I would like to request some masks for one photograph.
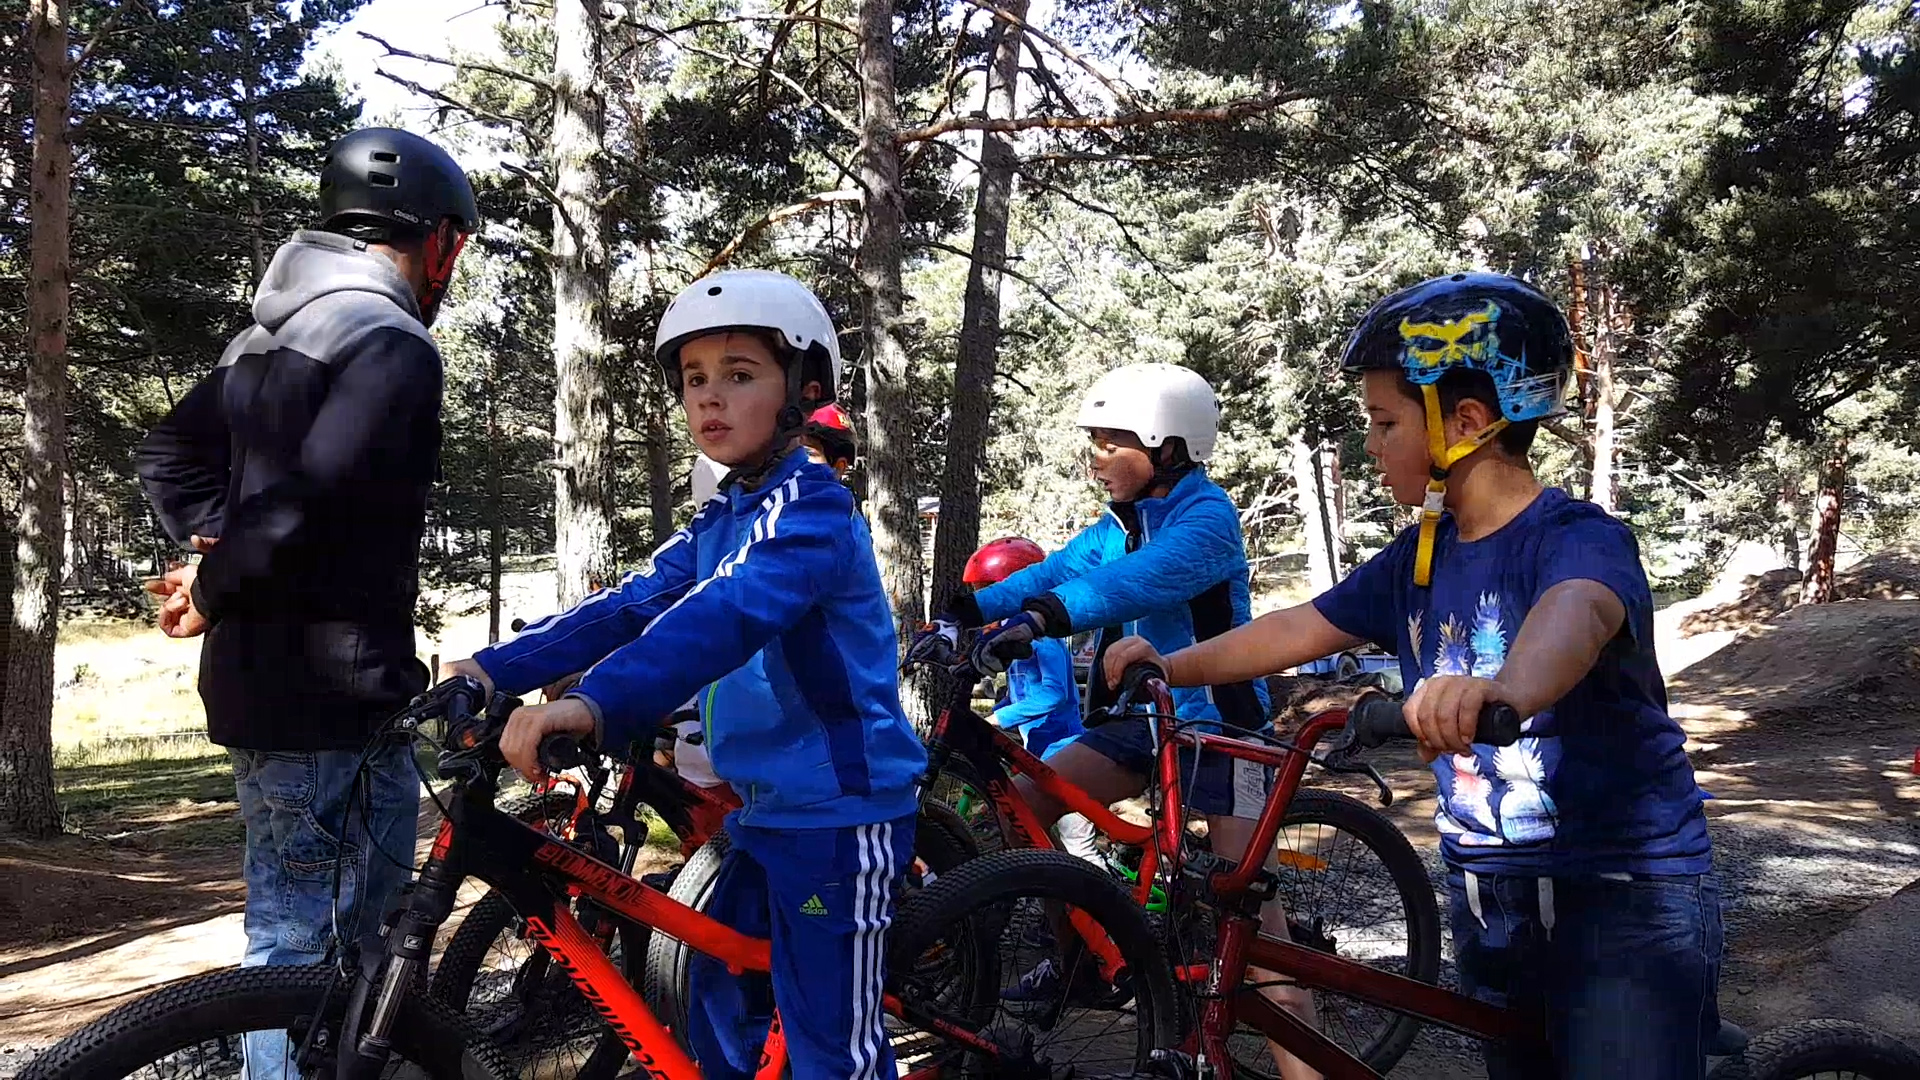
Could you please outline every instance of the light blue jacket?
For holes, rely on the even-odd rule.
[[[1065,641],[1048,638],[1034,641],[1034,654],[1031,658],[1013,661],[1007,665],[1007,696],[990,718],[996,725],[1018,732],[1026,748],[1037,756],[1044,757],[1049,746],[1083,732],[1080,699],[1069,648]]]
[[[521,693],[592,665],[570,696],[581,698],[599,717],[606,747],[619,749],[646,735],[697,692],[714,771],[743,797],[742,823],[769,827],[824,828],[888,821],[914,812],[926,754],[900,707],[893,622],[864,520],[855,512],[852,496],[828,469],[795,450],[754,493],[726,488],[655,552],[649,566],[564,613],[533,624],[515,639],[483,649],[475,658],[504,692]]]
[[[1047,625],[1048,634],[1063,635],[1099,628],[1101,635],[1087,697],[1090,710],[1112,701],[1100,672],[1100,655],[1119,637],[1138,634],[1164,655],[1244,624],[1250,620],[1249,572],[1237,510],[1227,495],[1197,467],[1179,480],[1165,497],[1111,504],[1108,514],[1042,561],[974,594],[980,617],[990,622],[1011,616],[1033,598],[1048,596],[1069,618],[1070,626]],[[1267,693],[1263,681],[1175,690],[1176,713],[1186,719],[1221,720],[1255,731],[1267,726]]]

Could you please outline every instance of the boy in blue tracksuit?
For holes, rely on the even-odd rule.
[[[538,743],[556,732],[589,735],[614,752],[644,738],[698,690],[712,768],[744,801],[727,825],[732,848],[715,882],[708,914],[740,930],[772,938],[772,990],[796,1080],[892,1077],[896,1072],[883,1021],[881,963],[896,879],[910,862],[918,784],[926,757],[899,704],[892,618],[866,530],[847,489],[800,445],[808,410],[833,394],[841,368],[835,330],[817,299],[797,280],[765,271],[727,271],[700,280],[676,297],[657,332],[656,353],[680,397],[700,452],[732,469],[722,490],[623,583],[443,671],[473,675],[509,693],[527,690],[586,667],[585,676],[558,701],[516,710],[500,743],[508,762],[528,777],[539,777]],[[718,963],[699,956],[693,970],[689,1042],[707,1078],[752,1077],[769,1022],[764,981],[731,977]]]
[[[1049,557],[976,592],[956,596],[931,632],[956,637],[958,627],[1000,623],[982,634],[974,647],[973,664],[984,671],[999,670],[1040,639],[1099,629],[1101,650],[1130,633],[1173,650],[1226,633],[1250,619],[1249,574],[1237,509],[1203,469],[1216,441],[1219,411],[1212,389],[1197,373],[1175,364],[1138,364],[1108,372],[1086,394],[1076,423],[1091,435],[1093,473],[1112,499],[1108,514]],[[1141,794],[1152,772],[1155,748],[1145,720],[1127,720],[1097,726],[1050,756],[1048,764],[1061,776],[1108,804]],[[1269,771],[1249,761],[1204,753],[1195,767],[1182,765],[1189,805],[1207,818],[1214,848],[1226,858],[1242,858],[1271,784]],[[1256,678],[1176,691],[1175,706],[1180,717],[1256,731],[1268,726],[1266,689]],[[1028,1001],[1056,994],[1062,977],[1049,960],[1028,974],[1007,998]],[[1065,808],[1021,779],[1022,793],[1043,822],[1054,822]],[[1295,1013],[1311,1019],[1311,1000],[1291,987],[1269,993]],[[1266,932],[1286,936],[1284,911],[1270,903],[1262,914]],[[1090,678],[1086,702],[1094,709],[1111,700],[1112,686]],[[1288,1057],[1281,1064],[1287,1080],[1314,1075]]]

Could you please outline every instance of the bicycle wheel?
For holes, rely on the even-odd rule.
[[[655,934],[649,942],[642,986],[643,997],[659,1019],[677,1034],[686,1031],[689,1001],[689,973],[694,951],[678,940],[663,934]],[[916,863],[903,886],[903,897],[971,860],[977,854],[968,845],[965,831],[936,805],[922,805],[917,815],[914,850]],[[701,848],[678,872],[668,896],[702,912],[711,897],[714,880],[731,845],[723,831]]]
[[[889,988],[899,996],[910,1017],[928,1017],[982,1034],[1001,1049],[996,1057],[928,1033],[895,1048],[903,1067],[915,1071],[938,1069],[939,1075],[983,1078],[1019,1075],[1052,1075],[1070,1067],[1077,1076],[1142,1070],[1155,1048],[1172,1045],[1177,1035],[1178,1000],[1168,964],[1142,909],[1106,874],[1082,860],[1056,851],[1022,850],[986,854],[947,874],[903,903],[888,943]],[[1064,948],[1029,942],[1029,932],[1051,903],[1080,911],[1100,926],[1118,949],[1125,973],[1112,985],[1101,979],[1089,954],[1076,943]],[[1033,977],[1045,963],[1054,965],[1051,980]]]
[[[1440,965],[1440,930],[1437,900],[1423,863],[1408,841],[1386,817],[1360,801],[1334,792],[1302,789],[1287,808],[1277,842],[1280,857],[1278,898],[1285,909],[1294,941],[1426,982],[1437,982]],[[1403,1056],[1423,1026],[1423,1021],[1326,990],[1312,992],[1321,1032],[1375,1070],[1385,1074]],[[1264,1035],[1244,1024],[1229,1043],[1237,1075],[1276,1080],[1279,1076]],[[1193,942],[1191,931],[1180,936],[1193,956],[1181,962],[1204,963],[1214,944],[1210,926],[1202,925],[1200,942]]]
[[[1002,850],[1006,846],[996,808],[986,793],[986,788],[977,778],[969,761],[956,755],[947,764],[932,784],[928,785],[922,796],[922,805],[938,804],[950,810],[969,835],[974,849],[982,853]]]
[[[527,936],[525,922],[502,894],[490,891],[464,915],[432,975],[431,996],[467,1016],[472,1026],[496,1045],[516,1075],[611,1080],[629,1058],[624,1043],[579,992],[564,969]],[[608,954],[630,982],[637,986],[646,953],[647,928],[609,923]],[[514,801],[504,810],[536,827],[567,820],[576,804],[571,794],[553,792]]]
[[[1741,1055],[1723,1060],[1711,1073],[1708,1080],[1909,1080],[1920,1075],[1920,1053],[1890,1036],[1856,1023],[1834,1019],[1813,1019],[1773,1029],[1753,1040]]]
[[[222,1080],[241,1076],[244,1035],[287,1033],[289,1047],[312,1046],[306,1076],[333,1077],[350,988],[329,966],[287,966],[222,971],[174,983],[110,1013],[49,1048],[26,1067],[19,1080]],[[393,1059],[382,1076],[399,1080],[504,1080],[512,1075],[489,1042],[466,1025],[458,1015],[425,997],[407,996],[392,1031]],[[253,1062],[253,1076],[301,1075],[293,1062]]]

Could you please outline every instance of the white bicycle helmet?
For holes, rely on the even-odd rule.
[[[1183,366],[1163,363],[1134,364],[1113,370],[1098,379],[1083,399],[1076,423],[1080,428],[1101,428],[1133,432],[1147,448],[1159,448],[1170,436],[1183,439],[1190,460],[1201,464],[1209,458],[1217,439],[1220,408],[1211,386],[1199,374]]]
[[[800,359],[800,370],[789,380],[797,386],[816,379],[823,389],[817,404],[835,401],[843,367],[837,332],[823,305],[803,283],[783,273],[761,270],[727,270],[703,277],[682,290],[669,305],[656,332],[655,355],[676,395],[682,385],[678,353],[684,342],[706,334],[731,330],[773,331]]]

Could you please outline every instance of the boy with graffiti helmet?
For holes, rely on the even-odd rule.
[[[1397,503],[1422,507],[1422,521],[1322,596],[1163,659],[1175,685],[1214,683],[1279,669],[1372,641],[1396,651],[1410,692],[1404,713],[1438,779],[1437,825],[1447,866],[1453,938],[1463,989],[1486,1002],[1545,1006],[1554,1062],[1528,1062],[1489,1042],[1486,1052],[1489,1077],[1696,1079],[1704,1074],[1705,1046],[1718,1029],[1714,995],[1723,936],[1702,801],[1655,659],[1651,594],[1632,532],[1597,506],[1540,485],[1525,457],[1539,422],[1561,410],[1574,359],[1565,317],[1541,292],[1515,278],[1459,273],[1414,285],[1377,303],[1352,335],[1342,366],[1363,379],[1369,451]],[[1482,705],[1504,701],[1526,718],[1519,743],[1497,748],[1472,743]],[[1142,641],[1112,649],[1108,667],[1154,656]]]

